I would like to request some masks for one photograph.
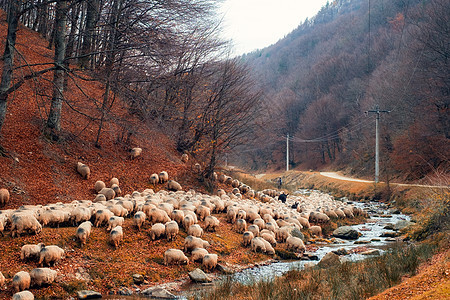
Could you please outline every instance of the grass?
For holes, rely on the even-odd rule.
[[[381,256],[371,258],[358,262],[346,262],[341,265],[327,269],[320,269],[314,268],[300,271],[292,270],[281,277],[275,278],[271,281],[260,281],[247,286],[230,280],[225,281],[216,289],[210,293],[201,295],[201,299],[330,299],[365,299],[399,283],[404,275],[414,276],[420,263],[430,258],[436,249],[435,245],[425,243],[420,245],[398,246]],[[194,299],[199,299],[197,295]]]

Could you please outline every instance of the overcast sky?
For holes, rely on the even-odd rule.
[[[307,18],[314,16],[328,0],[225,0],[221,8],[221,12],[224,17],[224,36],[226,39],[233,40],[235,54],[239,55],[250,52],[257,49],[261,49],[275,43],[293,30]]]

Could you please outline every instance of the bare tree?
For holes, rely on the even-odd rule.
[[[54,70],[53,87],[53,95],[49,114],[46,126],[53,138],[58,140],[58,135],[61,128],[61,113],[64,96],[63,92],[64,90],[64,77],[65,71],[64,62],[66,50],[66,39],[65,35],[66,33],[67,11],[68,5],[66,0],[61,0],[56,3],[55,30],[55,52],[54,61],[56,69]]]
[[[20,5],[20,1],[14,0],[10,2],[7,20],[8,22],[8,28],[4,52],[3,57],[3,68],[1,77],[0,90],[0,132],[5,119],[7,108],[7,102],[12,80],[13,72],[14,59],[14,55],[16,39],[16,35],[18,24],[19,9]]]

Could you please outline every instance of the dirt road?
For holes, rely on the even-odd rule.
[[[348,177],[343,176],[335,172],[320,172],[320,175],[331,178],[341,180],[356,182],[373,183],[374,183],[374,181],[358,179],[354,178]],[[392,185],[403,186],[408,187],[406,186],[415,187],[436,188],[440,188],[449,189],[450,187],[450,186],[439,186],[427,185],[413,184],[393,183],[389,183]]]

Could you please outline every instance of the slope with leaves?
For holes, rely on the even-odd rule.
[[[31,204],[94,198],[92,186],[98,180],[108,181],[113,177],[119,177],[124,194],[138,188],[145,188],[150,174],[164,170],[168,171],[172,178],[182,179],[187,167],[182,164],[171,140],[155,126],[141,123],[138,118],[128,114],[126,104],[117,98],[111,117],[103,128],[100,142],[101,148],[93,147],[98,129],[99,104],[104,92],[102,83],[91,80],[81,80],[81,76],[89,78],[89,74],[71,74],[68,79],[63,109],[62,137],[57,143],[41,133],[49,108],[52,86],[50,72],[28,81],[12,94],[8,102],[8,110],[1,138],[0,164],[2,169],[0,175],[0,185],[12,191],[11,201],[7,207],[17,207],[23,204]],[[53,51],[47,48],[47,42],[36,33],[21,25],[18,31],[15,78],[16,82],[25,75],[51,66]],[[76,161],[81,161],[90,167],[92,176],[87,180],[82,180],[76,172]],[[4,12],[0,12],[0,40],[4,42],[7,27]],[[130,160],[128,150],[133,147],[143,147],[143,155],[135,160]]]

